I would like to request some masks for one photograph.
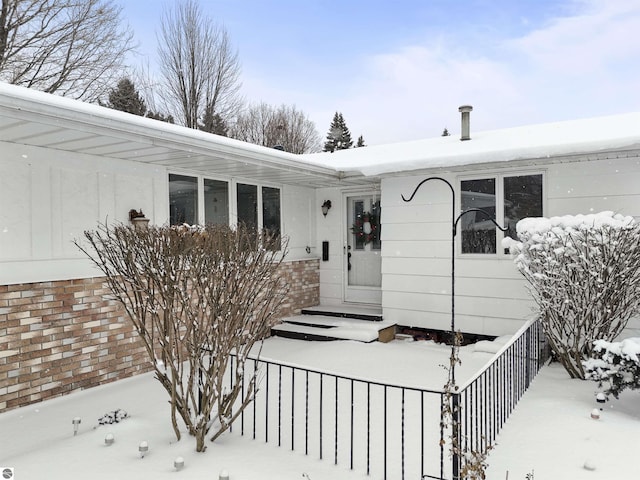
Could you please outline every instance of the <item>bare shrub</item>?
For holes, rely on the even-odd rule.
[[[550,346],[571,377],[585,379],[582,360],[593,356],[594,341],[600,339],[611,341],[623,331],[630,319],[640,311],[640,226],[631,218],[607,212],[597,214],[521,220],[516,226],[520,242],[504,242],[516,256],[514,261],[523,275],[528,281]]]
[[[243,227],[232,229],[226,226],[188,227],[151,227],[139,230],[123,225],[111,227],[102,224],[97,230],[85,232],[86,242],[76,244],[102,271],[115,298],[121,302],[140,337],[154,366],[156,377],[170,395],[171,420],[177,439],[181,437],[177,419],[178,414],[190,434],[196,437],[196,451],[205,451],[205,437],[212,431],[212,441],[224,433],[253,398],[256,390],[257,372],[249,373],[245,365],[255,344],[267,336],[286,293],[286,287],[278,276],[278,269],[284,255],[277,247],[281,239],[266,234],[260,235]],[[223,381],[233,355],[236,359],[232,382]],[[243,395],[241,387],[248,385]]]

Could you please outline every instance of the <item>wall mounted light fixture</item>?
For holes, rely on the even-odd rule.
[[[332,204],[331,200],[325,200],[321,207],[322,212],[325,217],[332,206]]]

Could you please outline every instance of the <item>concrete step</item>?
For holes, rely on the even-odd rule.
[[[347,318],[370,321],[383,321],[382,310],[380,307],[352,305],[319,305],[302,309],[301,314],[306,315],[333,316],[331,317]]]
[[[369,342],[378,341],[387,342],[393,339],[395,335],[395,324],[382,321],[364,321],[360,319],[322,315],[318,314],[304,315],[305,314],[285,318],[281,324],[272,327],[272,335],[305,340],[323,341],[336,340],[353,340],[363,342]]]

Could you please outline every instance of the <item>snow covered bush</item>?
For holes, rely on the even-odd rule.
[[[609,342],[602,340],[594,341],[594,348],[593,357],[583,362],[586,373],[588,378],[598,382],[600,387],[607,385],[604,390],[605,394],[618,398],[620,393],[626,389],[640,389],[640,338],[629,338],[619,342]]]
[[[182,419],[189,433],[196,437],[196,451],[205,451],[205,438],[213,428],[212,441],[225,432],[253,398],[256,389],[257,373],[244,368],[254,344],[268,335],[287,289],[277,273],[286,248],[280,249],[280,238],[266,234],[260,235],[243,227],[234,229],[224,226],[190,227],[153,227],[138,229],[122,225],[111,227],[102,224],[96,231],[85,231],[86,242],[75,243],[102,271],[113,295],[123,306],[141,339],[153,364],[156,377],[170,395],[171,420],[177,439],[181,437],[177,414]],[[235,359],[232,381],[225,377],[233,355]]]
[[[128,418],[129,418],[128,413],[120,408],[115,410],[107,413],[102,416],[98,420],[99,425],[104,425],[118,423]]]
[[[631,218],[604,211],[597,214],[543,218],[526,218],[518,222],[516,229],[519,241],[506,238],[503,245],[514,254],[517,267],[530,284],[530,289],[537,305],[546,336],[553,351],[572,378],[585,378],[582,360],[591,357],[595,340],[600,339],[611,341],[621,333],[631,317],[640,311],[640,226]]]

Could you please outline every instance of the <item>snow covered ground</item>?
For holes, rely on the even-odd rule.
[[[640,392],[625,391],[618,400],[613,399],[605,404],[598,404],[595,399],[596,382],[571,379],[559,364],[555,363],[542,369],[500,433],[497,446],[488,459],[489,465],[487,476],[490,480],[514,479],[525,480],[526,475],[533,472],[535,480],[550,479],[577,480],[603,480],[640,478],[640,463],[637,456],[640,452]],[[599,419],[591,419],[591,411],[602,408]]]
[[[166,394],[150,373],[9,412],[0,415],[0,467],[14,467],[16,480],[41,479],[144,479],[148,478],[217,479],[221,471],[226,470],[232,480],[304,479],[306,474],[310,480],[377,478],[350,471],[346,465],[335,466],[330,459],[319,460],[315,454],[308,456],[233,433],[225,435],[202,454],[194,452],[194,440],[187,436],[177,443],[170,425]],[[489,459],[489,479],[500,479],[522,479],[533,470],[536,479],[562,478],[566,480],[585,479],[635,478],[640,472],[636,459],[640,435],[640,403],[636,392],[627,392],[620,400],[605,404],[600,420],[592,420],[589,415],[595,406],[595,383],[570,380],[560,367],[554,365],[544,368],[505,426]],[[447,362],[449,349],[429,342],[401,342],[363,344],[355,342],[304,342],[273,337],[265,342],[262,357],[363,378],[425,388],[442,388],[447,373],[438,366]],[[470,346],[461,348],[462,365],[456,373],[461,384],[490,359],[493,346],[485,344],[480,348]],[[131,417],[117,424],[98,426],[98,417],[117,408],[125,409]],[[137,447],[141,441],[148,441],[150,451],[142,460]],[[174,459],[180,456],[185,460],[185,468],[177,472],[173,466]],[[82,417],[77,437],[73,435],[73,417]],[[103,439],[111,432],[115,440],[113,446],[106,446]]]

